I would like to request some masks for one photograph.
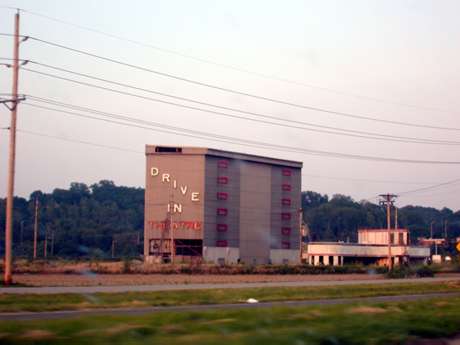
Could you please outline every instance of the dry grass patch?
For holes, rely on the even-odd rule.
[[[108,335],[114,335],[122,333],[130,330],[142,328],[143,326],[136,324],[120,324],[115,326],[114,326],[105,330],[105,333]]]
[[[208,320],[203,322],[203,324],[224,324],[233,322],[237,321],[236,319],[232,318],[224,318],[222,319]]]
[[[172,324],[167,324],[169,325],[165,325],[160,328],[162,332],[172,334],[183,333],[185,332],[185,328],[182,326],[180,326]]]
[[[19,338],[27,340],[43,340],[52,339],[56,338],[56,335],[50,331],[37,329],[38,330],[31,330],[27,331],[19,336]]]
[[[388,310],[383,308],[378,307],[364,306],[359,306],[361,307],[356,307],[349,310],[349,313],[358,314],[379,314],[388,312]]]

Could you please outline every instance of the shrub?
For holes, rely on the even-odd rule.
[[[430,267],[425,265],[423,266],[422,266],[417,269],[416,270],[416,276],[419,277],[434,277],[434,270]]]
[[[395,267],[386,273],[386,277],[388,278],[395,279],[407,278],[412,277],[416,274],[415,273],[410,267],[406,266],[399,266]]]
[[[131,273],[132,269],[131,271],[131,260],[127,259],[129,258],[124,258],[123,260],[122,273]]]

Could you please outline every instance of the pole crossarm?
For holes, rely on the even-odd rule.
[[[21,96],[16,99],[0,99],[0,104],[2,104],[11,111],[15,110],[18,104],[22,101],[26,100],[26,98],[25,96]],[[10,103],[14,104],[11,106],[7,105]]]

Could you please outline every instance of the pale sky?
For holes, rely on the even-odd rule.
[[[445,127],[460,127],[458,119],[460,76],[460,28],[458,21],[459,1],[369,1],[184,1],[64,1],[0,0],[0,6],[13,6],[168,50],[250,71],[298,82],[290,83],[245,73],[86,31],[25,12],[21,16],[21,33],[129,63],[214,85],[294,103],[389,120]],[[342,193],[359,200],[383,193],[397,193],[460,178],[460,166],[379,162],[332,158],[242,146],[127,127],[40,110],[23,104],[19,108],[18,128],[47,135],[129,149],[142,152],[145,144],[201,146],[303,161],[303,189],[329,194]],[[160,123],[227,136],[307,149],[415,160],[460,161],[460,146],[401,143],[324,134],[217,116],[77,85],[22,71],[20,75],[20,93],[32,95]],[[400,126],[354,119],[267,102],[194,85],[98,60],[29,40],[21,44],[20,57],[127,84],[220,105],[320,125],[399,136],[460,141],[460,132]],[[38,189],[48,192],[57,187],[66,188],[74,181],[90,184],[108,178],[119,185],[144,186],[144,154],[112,150],[18,132],[16,194],[26,196]],[[460,182],[448,186],[406,196],[398,200],[400,206],[411,204],[460,209]],[[8,134],[4,129],[0,134],[0,195],[5,195]],[[13,11],[0,7],[0,33],[13,33]],[[11,92],[11,71],[0,65],[0,93]],[[12,39],[0,36],[0,57],[12,57]],[[85,79],[29,64],[27,68],[81,80]],[[9,126],[9,112],[3,106],[0,110],[0,127]],[[167,98],[116,87],[121,90],[161,99]],[[84,80],[101,85],[110,86],[99,82]]]

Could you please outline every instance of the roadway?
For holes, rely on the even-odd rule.
[[[0,294],[64,294],[77,294],[110,293],[141,292],[167,291],[190,290],[215,289],[256,288],[271,287],[310,287],[333,286],[366,285],[379,285],[405,283],[429,283],[451,281],[460,281],[460,275],[443,277],[427,278],[395,279],[369,280],[364,279],[354,280],[320,281],[303,281],[281,282],[236,283],[204,284],[167,284],[145,285],[126,285],[104,286],[66,286],[32,287],[4,287],[0,288]]]
[[[451,292],[447,293],[438,293],[402,295],[396,296],[386,296],[368,297],[352,298],[330,299],[307,300],[293,301],[269,302],[251,304],[247,303],[231,304],[197,305],[163,307],[161,306],[153,307],[131,308],[114,308],[98,309],[76,310],[41,312],[22,312],[0,313],[0,320],[11,321],[17,321],[72,318],[88,316],[108,315],[115,316],[132,316],[150,314],[160,312],[190,312],[226,309],[270,308],[275,307],[287,307],[329,305],[354,304],[393,302],[408,302],[425,300],[437,298],[454,297],[460,297],[460,292]]]

